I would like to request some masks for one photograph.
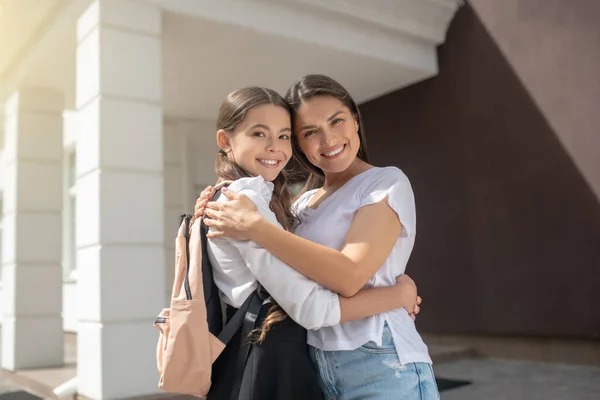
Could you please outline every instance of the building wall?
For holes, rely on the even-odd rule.
[[[165,274],[166,278],[165,291],[168,300],[171,295],[175,258],[174,241],[182,213],[190,212],[197,196],[196,191],[200,182],[215,180],[212,165],[207,160],[214,160],[214,148],[207,143],[207,137],[213,138],[214,121],[200,121],[181,123],[170,121],[164,125],[164,158],[165,180],[164,184],[165,208]],[[77,272],[74,264],[74,271],[65,271],[63,287],[63,326],[66,331],[77,332],[76,298]],[[65,119],[64,143],[66,159],[73,150],[77,137],[77,127],[76,113],[65,113]],[[69,237],[71,228],[67,217],[64,222],[65,263],[69,263],[68,257],[70,244]],[[68,216],[68,195],[65,194],[65,216]],[[70,165],[66,162],[65,166],[66,176],[69,173]],[[67,186],[64,192],[68,192]],[[70,180],[66,177],[65,182]]]
[[[598,38],[599,26],[580,25],[575,17],[565,18],[559,26],[550,17],[559,13],[574,14],[575,5],[564,6],[558,1],[543,1],[545,7],[556,7],[541,14],[550,19],[531,25],[531,32],[514,15],[510,18],[500,11],[503,7],[531,12],[538,10],[532,4],[517,6],[516,1],[494,2],[494,12],[486,13],[486,22],[495,30],[494,15],[503,15],[502,32],[509,34],[514,24],[519,38],[511,36],[510,43],[527,62],[523,62],[535,77],[536,88],[533,92],[491,35],[470,5],[463,7],[451,25],[446,43],[439,50],[440,74],[436,77],[364,104],[361,108],[369,133],[369,150],[376,165],[399,165],[411,179],[416,196],[418,229],[416,245],[407,272],[415,277],[424,301],[417,323],[419,330],[430,332],[600,337],[600,314],[595,305],[600,304],[600,206],[593,190],[564,144],[566,138],[576,138],[581,128],[598,119],[596,83],[576,86],[566,77],[576,74],[590,76],[600,70],[600,47],[580,49],[554,46],[556,60],[570,57],[573,51],[587,51],[593,54],[577,55],[588,62],[575,65],[548,59],[542,27],[547,31],[558,30],[562,35],[552,35],[552,40],[570,37],[580,30],[594,29]],[[561,107],[551,97],[564,92],[575,105],[594,100],[595,107],[579,108],[575,118],[572,107]],[[600,171],[600,158],[588,158],[595,172]],[[598,146],[587,148],[582,144],[582,155],[597,153]],[[491,11],[491,1],[475,1],[476,5]],[[580,11],[591,10],[592,0]],[[535,56],[541,48],[543,63]],[[599,140],[597,128],[592,142]]]
[[[482,22],[527,90],[536,106],[540,108],[547,121],[600,200],[600,163],[597,152],[600,147],[600,115],[597,111],[600,103],[600,82],[598,78],[600,67],[600,29],[597,24],[600,19],[600,2],[596,0],[505,0],[501,1],[487,0],[470,0],[472,6]]]
[[[216,177],[214,173],[214,161],[217,150],[214,138],[215,121],[209,120],[183,122],[173,121],[166,122],[164,129],[165,195],[165,253],[166,295],[170,298],[173,280],[174,264],[174,241],[182,212],[191,212],[199,191],[207,184],[214,184]],[[77,332],[76,296],[77,280],[76,260],[69,250],[75,245],[73,227],[70,222],[69,202],[70,176],[73,172],[75,158],[71,157],[76,146],[77,134],[80,129],[77,119],[77,112],[67,111],[64,115],[64,137],[65,161],[63,225],[63,268],[64,272],[63,283],[63,327],[66,332]],[[0,307],[3,302],[3,288],[0,274]],[[2,237],[0,228],[0,245]]]

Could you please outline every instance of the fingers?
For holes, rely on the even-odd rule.
[[[212,233],[219,233],[222,235],[221,227],[221,223],[218,220],[211,218],[207,215],[203,220],[204,224],[210,228],[207,237],[211,237],[209,235]]]
[[[195,206],[195,216],[198,217],[202,216],[204,213],[204,211],[208,202],[208,200],[206,199],[201,201],[199,200],[198,200]]]
[[[218,229],[219,224],[218,221],[212,220],[208,218],[204,220],[205,225],[206,225],[210,228],[208,232],[207,233],[207,238],[212,239],[217,238],[224,237],[224,232]]]
[[[204,211],[205,220],[206,218],[210,218],[212,220],[213,224],[219,220],[221,214],[219,210],[217,210],[210,208],[206,208]]]
[[[417,305],[415,305],[413,309],[413,314],[415,314],[415,315],[419,313],[420,311],[420,307]]]
[[[417,296],[417,299],[416,304],[419,305],[422,303],[422,298],[419,296]]]
[[[416,315],[412,313],[410,314],[409,315],[414,322],[416,319]]]
[[[205,208],[208,209],[216,210],[217,211],[221,211],[223,208],[223,204],[218,202],[212,201],[211,201],[207,203]]]
[[[226,187],[225,187],[221,189],[221,193],[224,195],[230,200],[238,199],[240,197],[239,193],[236,192],[231,190]]]
[[[224,237],[224,233],[221,231],[212,231],[212,230],[207,233],[207,238],[212,239]]]
[[[200,199],[203,200],[212,197],[213,192],[213,188],[212,186],[208,186],[202,191],[200,195]]]

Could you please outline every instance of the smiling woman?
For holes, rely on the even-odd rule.
[[[356,320],[405,306],[408,312],[415,312],[416,289],[411,279],[405,276],[388,287],[362,290],[350,300],[342,297],[296,271],[255,243],[223,239],[210,239],[207,244],[208,257],[212,266],[214,281],[227,308],[226,314],[230,317],[252,296],[264,287],[271,297],[263,304],[254,324],[256,341],[249,353],[241,378],[237,373],[238,356],[246,339],[239,330],[214,364],[211,390],[208,396],[209,400],[229,399],[239,389],[238,399],[322,399],[317,373],[309,355],[307,344],[307,330],[333,325],[343,321]],[[229,189],[245,194],[270,222],[286,230],[292,230],[296,221],[291,208],[291,197],[283,170],[292,156],[290,108],[282,97],[270,89],[251,87],[231,93],[220,108],[217,124],[217,141],[220,148],[216,163],[216,171],[221,179],[231,181]],[[336,116],[336,126],[341,126],[340,121],[344,116]],[[223,194],[217,201],[226,200]],[[260,366],[260,373],[254,369]]]

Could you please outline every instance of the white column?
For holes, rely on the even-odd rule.
[[[166,243],[165,244],[165,289],[166,299],[170,299],[174,274],[175,252],[175,238],[180,222],[180,217],[182,213],[192,213],[192,207],[184,201],[185,195],[190,192],[185,186],[189,186],[187,177],[185,153],[186,151],[186,135],[179,129],[177,123],[170,123],[165,125],[164,140],[164,173],[165,223],[164,221]]]
[[[77,370],[79,394],[89,399],[115,399],[159,393],[155,351],[158,336],[153,324],[154,318],[165,304],[163,152],[161,46],[161,15],[159,10],[145,3],[125,0],[95,0],[77,21],[77,101],[79,130],[77,138],[77,211],[78,317],[79,321]]]
[[[190,171],[190,177],[193,181],[192,187],[207,185],[213,185],[217,179],[215,172],[215,160],[219,149],[216,143],[216,120],[200,120],[182,125],[181,129],[188,133],[188,143],[187,147],[188,167]],[[195,201],[197,194],[192,193],[192,199]]]
[[[30,88],[18,90],[7,102],[5,108],[5,145],[3,157],[3,220],[2,265],[3,296],[2,307],[2,368],[10,370],[61,366],[63,362],[63,337],[61,313],[62,303],[61,236],[62,184],[62,115],[64,100],[61,94],[47,90]]]

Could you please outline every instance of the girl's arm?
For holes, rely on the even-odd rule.
[[[302,274],[345,297],[353,297],[382,266],[389,255],[402,230],[402,226],[397,214],[389,205],[386,197],[376,203],[362,207],[356,213],[340,251],[306,240],[270,223],[260,215],[250,200],[241,194],[228,190],[223,192],[230,201],[223,203],[209,203],[206,213],[205,223],[215,229],[209,236],[214,237],[226,236],[233,237],[242,237],[239,232],[260,245]]]
[[[341,315],[340,322],[343,322],[360,319],[383,313],[393,309],[404,308],[414,320],[419,311],[420,297],[417,296],[417,288],[413,280],[404,273],[397,280],[395,286],[371,288],[360,290],[356,295],[349,298],[339,297]],[[403,305],[396,307],[399,304]]]

